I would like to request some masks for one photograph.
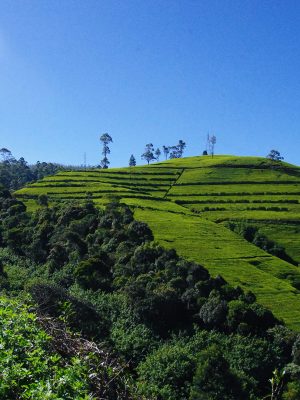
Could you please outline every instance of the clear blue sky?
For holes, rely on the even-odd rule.
[[[300,165],[300,2],[289,0],[221,0],[118,0],[25,0],[0,0],[0,147],[8,147],[16,157],[24,156],[29,162],[52,161],[68,164],[82,164],[84,151],[90,164],[97,164],[101,158],[99,135],[107,131],[115,140],[111,147],[111,166],[126,166],[132,152],[139,162],[145,144],[151,142],[156,146],[176,144],[179,138],[187,142],[186,156],[201,154],[205,146],[205,140],[208,130],[217,136],[216,154],[257,155],[265,156],[271,149],[278,149],[287,161]]]

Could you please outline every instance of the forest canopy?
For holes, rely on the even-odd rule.
[[[119,382],[118,389],[106,398],[185,399],[260,399],[271,392],[269,381],[275,369],[289,371],[284,385],[285,399],[292,399],[292,393],[298,392],[299,340],[296,333],[290,331],[265,308],[257,303],[254,294],[230,286],[221,276],[213,278],[203,266],[180,258],[174,250],[166,250],[153,241],[152,232],[146,224],[135,220],[129,207],[115,200],[104,209],[97,209],[91,201],[78,202],[74,201],[57,203],[51,208],[45,205],[33,214],[27,214],[25,205],[2,188],[0,201],[1,289],[9,297],[25,297],[33,306],[41,321],[49,320],[64,324],[66,330],[104,347],[123,366],[122,377],[130,377],[130,383]],[[87,378],[87,385],[82,389],[98,398],[95,383]],[[16,398],[25,398],[21,387],[16,387]],[[66,357],[61,348],[56,346],[59,357]],[[4,398],[12,398],[11,392],[3,390]],[[54,344],[60,339],[53,337]]]

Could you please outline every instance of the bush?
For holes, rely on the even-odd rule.
[[[62,315],[65,323],[74,329],[92,337],[97,337],[103,339],[107,334],[107,328],[94,307],[86,301],[79,300],[68,294],[67,291],[57,286],[43,283],[40,283],[31,285],[30,292],[33,299],[37,305],[39,312],[43,315],[48,315],[59,319]]]
[[[212,291],[210,294],[208,299],[201,308],[199,313],[200,317],[207,326],[211,328],[217,328],[221,326],[224,322],[226,318],[227,310],[227,305],[226,301],[222,300],[220,296],[216,291]]]
[[[75,270],[75,276],[79,284],[86,289],[110,291],[111,287],[112,278],[111,269],[111,264],[110,260],[108,256],[105,252],[101,251],[97,257],[90,258],[79,263]]]
[[[189,400],[234,400],[241,399],[245,400],[249,398],[243,389],[239,377],[232,371],[231,371],[228,363],[223,356],[223,353],[217,345],[212,345],[207,349],[200,352],[198,358],[198,364],[191,389]]]
[[[147,357],[145,361],[138,366],[138,383],[139,393],[147,398],[157,398],[164,400],[185,399],[188,395],[190,382],[195,368],[195,356],[184,342],[178,340],[178,343],[164,345]]]
[[[0,363],[1,374],[0,389],[0,398],[3,400],[8,400],[20,398],[43,400],[47,398],[62,398],[68,400],[76,398],[87,398],[90,392],[89,384],[87,379],[88,373],[88,369],[86,364],[77,358],[73,358],[66,362],[59,354],[51,352],[51,338],[38,326],[35,315],[29,312],[27,307],[10,300],[2,299],[0,301],[1,312],[0,319],[0,344],[1,348]]]

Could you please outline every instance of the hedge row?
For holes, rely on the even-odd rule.
[[[265,181],[247,181],[243,180],[245,181],[219,181],[213,182],[215,181],[201,182],[190,182],[184,183],[186,182],[180,183],[176,183],[176,186],[193,186],[197,185],[201,186],[212,185],[251,185],[256,184],[254,185],[276,184],[280,183],[281,184],[300,184],[300,181],[289,181],[291,180],[286,181],[282,180],[278,181],[269,181],[271,180]]]
[[[199,193],[195,194],[191,193],[182,193],[184,194],[178,193],[172,193],[168,194],[168,196],[173,197],[193,197],[204,196],[208,197],[215,196],[245,196],[266,195],[278,195],[295,196],[300,195],[300,191],[298,192],[218,192],[214,193],[212,192],[206,193]]]

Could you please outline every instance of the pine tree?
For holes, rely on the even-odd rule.
[[[131,167],[136,166],[136,160],[134,156],[133,157],[133,153],[130,157],[129,162],[129,166]]]

